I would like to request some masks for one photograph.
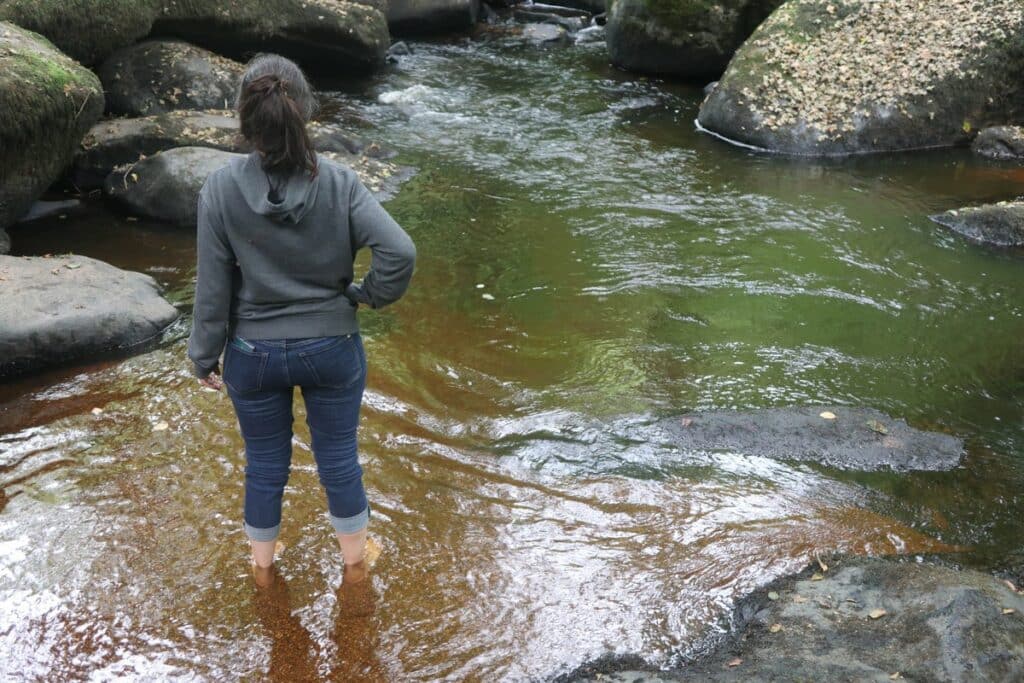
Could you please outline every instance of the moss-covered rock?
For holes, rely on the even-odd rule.
[[[1024,247],[1024,200],[1020,201],[1011,201],[953,210],[931,216],[933,221],[951,230],[976,243],[997,247]]]
[[[245,67],[240,63],[182,41],[174,40],[150,40],[116,51],[100,68],[98,73],[106,92],[107,111],[115,115],[142,116],[183,109],[227,108],[233,106]]]
[[[609,7],[606,40],[612,62],[626,69],[689,79],[711,80],[721,75],[734,52],[768,15],[781,4],[782,0],[614,0]]]
[[[44,35],[66,54],[83,63],[91,65],[101,61],[118,48],[129,45],[148,34],[159,7],[159,0],[0,0],[0,18]]]
[[[60,175],[70,162],[81,139],[103,112],[104,100],[101,85],[95,75],[59,51],[42,36],[5,22],[0,22],[0,229],[13,224]]]
[[[294,59],[307,69],[343,76],[351,72],[368,72],[383,66],[390,38],[382,3],[372,0],[161,0],[162,6],[152,34],[178,37],[231,57],[241,58],[256,52],[275,52]]]
[[[808,155],[835,155],[948,146],[968,143],[976,130],[992,124],[1024,118],[1024,4],[1018,0],[987,0],[983,3],[909,3],[902,0],[789,0],[770,16],[736,54],[720,82],[701,107],[699,121],[705,128],[738,141],[771,150]]]
[[[400,35],[417,35],[440,32],[468,29],[476,23],[480,8],[480,0],[389,0],[387,15],[389,26],[394,33]]]
[[[1016,126],[996,126],[982,130],[972,144],[972,151],[976,154],[983,157],[1000,160],[1024,160],[1024,127]]]

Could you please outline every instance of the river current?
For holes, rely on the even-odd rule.
[[[78,252],[154,275],[185,315],[165,345],[139,356],[55,371],[0,386],[0,667],[4,679],[337,680],[534,680],[550,678],[606,653],[637,654],[653,666],[675,666],[726,629],[733,601],[747,591],[832,552],[915,555],[954,549],[962,562],[991,569],[1021,562],[1024,527],[1024,324],[1020,256],[972,246],[928,221],[928,213],[1020,194],[1021,174],[956,151],[827,161],[779,158],[729,146],[694,129],[702,91],[611,70],[603,44],[539,48],[496,34],[461,42],[412,44],[413,53],[371,80],[326,86],[323,115],[399,152],[396,161],[418,171],[385,206],[415,239],[421,256],[410,294],[394,308],[361,316],[370,368],[360,440],[374,533],[385,550],[374,571],[375,616],[360,620],[337,619],[338,562],[298,400],[293,471],[286,497],[281,566],[288,594],[269,607],[252,589],[240,516],[244,457],[228,397],[199,390],[183,353],[196,259],[192,234],[98,209],[14,228],[16,254]],[[956,433],[969,444],[963,467],[949,473],[857,474],[730,453],[683,453],[658,425],[663,418],[703,409],[835,404],[873,407],[919,427]]]

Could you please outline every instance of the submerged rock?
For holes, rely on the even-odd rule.
[[[780,460],[811,461],[842,469],[861,470],[950,470],[958,465],[964,453],[963,441],[950,435],[914,429],[902,420],[895,420],[873,409],[839,407],[829,408],[807,408],[795,407],[746,411],[714,411],[687,415],[665,423],[678,448],[688,451],[728,452]],[[835,415],[832,420],[821,415]]]
[[[149,275],[121,270],[103,262],[77,255],[56,258],[0,256],[0,276],[4,281],[4,295],[0,300],[0,379],[52,366],[112,353],[123,353],[138,349],[159,339],[162,333],[178,316],[178,310],[160,296],[157,284]]]
[[[976,154],[988,158],[1000,160],[1017,160],[1024,159],[1024,127],[1010,126],[999,126],[983,129],[972,143],[972,151]]]
[[[104,100],[100,81],[91,73],[40,36],[5,22],[0,22],[0,229],[10,226],[22,217],[32,204],[62,173],[68,165],[81,138],[102,113]]]
[[[1024,200],[1004,202],[949,211],[929,217],[935,222],[948,228],[974,242],[997,247],[1024,247]]]
[[[390,30],[397,35],[416,35],[468,29],[476,23],[480,12],[480,0],[391,0],[388,4],[387,17]]]
[[[99,75],[107,94],[107,108],[110,113],[118,115],[143,116],[183,109],[199,109],[228,108],[233,106],[244,70],[244,65],[185,42],[173,40],[150,40],[115,52],[99,69]]]
[[[767,16],[781,4],[782,0],[723,0],[714,4],[703,0],[614,0],[609,8],[606,39],[612,63],[629,70],[706,81],[720,76],[736,50]]]
[[[66,54],[85,64],[97,64],[116,50],[133,43],[148,34],[158,11],[160,0],[0,0],[0,20],[7,20],[22,27],[44,35]]]
[[[210,110],[206,111],[178,111],[140,118],[113,119],[95,124],[84,138],[74,160],[70,179],[79,189],[90,189],[102,186],[105,180],[116,167],[134,163],[144,156],[148,156],[177,147],[196,146],[238,152],[244,151],[235,112],[227,110]],[[342,154],[358,154],[364,150],[364,145],[350,138],[335,125],[313,122],[307,127],[314,145],[318,151]]]
[[[522,28],[522,36],[529,42],[536,45],[544,45],[564,42],[569,39],[569,34],[563,27],[553,24],[528,24]]]
[[[262,0],[258,2],[211,0],[163,2],[162,11],[153,28],[154,35],[175,36],[228,56],[240,58],[258,52],[274,52],[295,59],[306,69],[329,74],[373,71],[383,66],[390,39],[382,2],[377,0]]]
[[[775,151],[804,155],[835,155],[915,149],[966,144],[977,129],[996,123],[1024,118],[1024,49],[1019,38],[1024,32],[1024,4],[1017,0],[988,0],[981,11],[973,3],[909,2],[902,0],[789,0],[773,13],[735,55],[721,81],[700,108],[699,123],[708,130],[740,142]]]
[[[111,173],[104,183],[105,194],[131,211],[144,216],[190,228],[196,225],[198,195],[209,174],[229,163],[238,154],[208,147],[180,147],[148,157]],[[326,152],[321,155],[331,160],[348,166],[357,172],[364,184],[382,200],[395,190],[396,183],[408,176],[406,172],[386,162],[364,156],[357,157]]]
[[[641,683],[665,681],[1006,681],[1024,680],[1024,597],[997,578],[974,570],[960,570],[930,562],[919,563],[877,558],[843,558],[823,573],[817,565],[794,577],[783,578],[739,601],[732,620],[733,635],[707,656],[674,672],[600,671],[600,667],[586,667],[568,680]]]

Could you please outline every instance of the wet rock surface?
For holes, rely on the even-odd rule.
[[[297,60],[306,70],[331,74],[340,68],[358,72],[372,72],[382,67],[390,40],[383,2],[372,0],[361,2],[349,0],[194,0],[190,2],[165,2],[153,28],[154,35],[180,38],[227,56],[241,59],[257,52],[274,52]]]
[[[162,333],[178,316],[178,310],[161,297],[156,281],[147,275],[122,270],[98,260],[75,255],[60,257],[0,257],[0,276],[3,280],[4,295],[0,301],[0,377],[9,377],[34,371],[42,368],[113,353],[123,353],[143,348],[148,344],[157,341]]]
[[[102,113],[104,100],[100,82],[94,75],[38,35],[5,22],[0,22],[0,229],[10,226],[24,215],[33,203],[66,169],[83,135]]]
[[[9,234],[4,230],[0,227],[0,255],[4,255],[9,253],[11,248],[11,243]]]
[[[1017,0],[990,0],[980,12],[971,4],[918,3],[910,7],[902,0],[790,0],[775,11],[737,52],[719,85],[702,105],[698,119],[703,127],[730,139],[769,150],[802,155],[838,155],[949,146],[966,144],[980,127],[1022,119],[1024,104],[1024,53],[1018,37],[1024,29],[1024,6]]]
[[[797,407],[745,411],[718,411],[690,414],[666,422],[665,426],[677,446],[686,451],[711,452],[728,452],[780,460],[811,461],[840,469],[868,471],[886,469],[899,471],[920,470],[950,470],[958,465],[964,453],[962,440],[946,434],[915,429],[902,420],[897,420],[873,409],[836,407],[801,408]],[[835,416],[829,420],[821,414]]]
[[[40,33],[51,41],[63,52],[82,63],[92,65],[102,61],[117,49],[131,44],[148,34],[158,11],[159,0],[0,0],[0,20],[7,20],[24,28]]]
[[[732,616],[735,634],[703,659],[671,673],[581,671],[571,680],[655,683],[659,681],[788,681],[811,680],[850,681],[1011,681],[1024,679],[1024,596],[996,577],[972,570],[960,570],[934,562],[872,558],[846,558],[835,562],[826,573],[816,564],[799,575],[782,579],[742,599]]]
[[[930,217],[933,221],[976,243],[998,247],[1024,247],[1024,201],[1018,200],[952,210]]]
[[[690,79],[711,80],[721,75],[735,51],[768,15],[781,4],[781,0],[727,0],[710,5],[704,0],[677,0],[673,2],[661,2],[657,0],[616,0],[609,8],[606,38],[611,62],[629,70]]]
[[[388,23],[392,33],[396,35],[420,35],[430,33],[464,30],[473,26],[477,21],[480,11],[480,0],[389,0],[387,14]]]
[[[972,143],[972,151],[982,157],[1000,160],[1019,160],[1024,159],[1024,127],[1012,126],[997,126],[983,129]]]
[[[197,205],[199,193],[208,176],[240,155],[219,149],[192,146],[175,148],[146,158],[110,173],[104,184],[104,193],[131,212],[184,227],[195,227],[197,218]],[[327,152],[321,156],[350,167],[357,172],[366,186],[381,200],[387,198],[408,175],[408,171],[385,162],[365,156],[358,157]]]
[[[208,110],[204,111],[177,111],[147,117],[115,119],[99,122],[87,133],[75,158],[71,172],[71,180],[79,189],[90,189],[102,186],[106,178],[116,167],[133,163],[144,157],[177,147],[198,146],[236,152],[244,152],[244,144],[239,134],[238,121],[235,112],[228,110]],[[335,125],[313,122],[307,126],[316,150],[346,155],[365,153],[370,156],[387,156],[379,146],[367,145],[352,138]]]
[[[182,41],[168,40],[150,40],[115,52],[99,69],[99,75],[107,94],[107,109],[112,115],[143,116],[183,109],[197,109],[228,108],[233,106],[245,65]]]

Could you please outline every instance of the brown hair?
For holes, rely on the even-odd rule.
[[[316,110],[316,102],[306,78],[299,67],[293,62],[277,55],[260,55],[250,61],[242,80],[237,103],[241,133],[248,144],[262,155],[264,170],[289,174],[303,170],[315,176],[317,172],[317,157],[305,125]]]

